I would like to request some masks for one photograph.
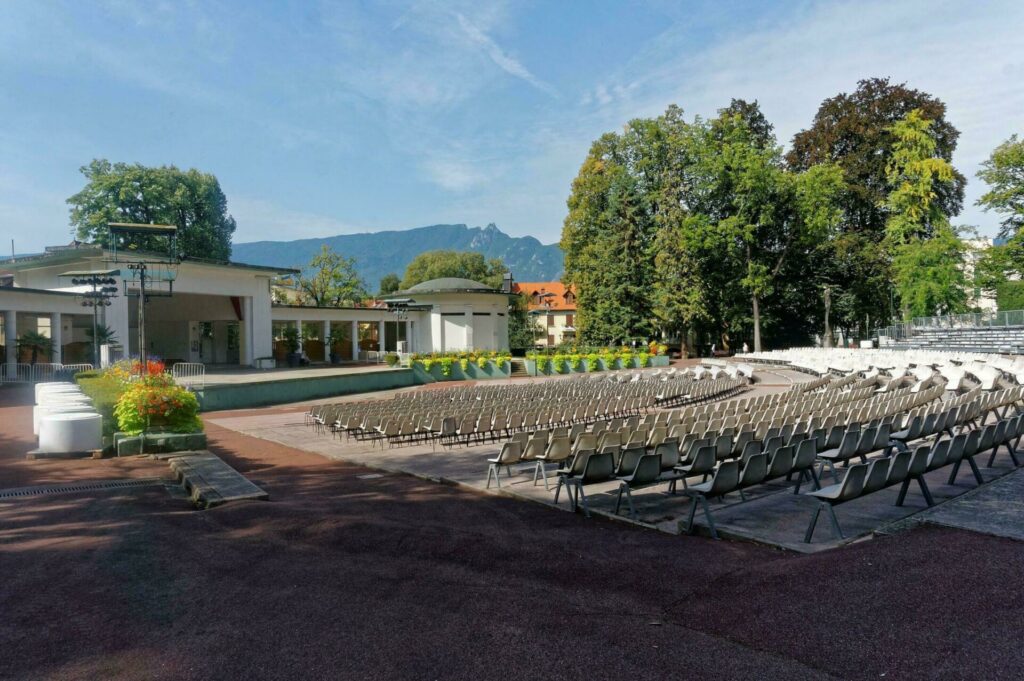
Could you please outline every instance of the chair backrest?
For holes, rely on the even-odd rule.
[[[965,433],[960,433],[953,437],[947,455],[947,463],[953,463],[958,462],[962,459],[965,449],[968,435]]]
[[[720,496],[736,489],[739,481],[740,462],[736,460],[723,461],[715,472],[710,489],[705,496],[710,497]]]
[[[771,453],[768,467],[767,476],[771,478],[776,478],[788,474],[793,468],[795,453],[793,446],[778,447]]]
[[[745,443],[740,455],[740,460],[745,463],[751,456],[761,454],[761,443],[753,440],[752,440]]]
[[[825,444],[819,451],[823,451],[825,449],[831,449],[839,447],[845,436],[847,430],[844,426],[836,425],[831,428],[828,433]]]
[[[785,444],[784,439],[780,436],[777,435],[767,438],[763,443],[762,451],[766,453],[770,453],[776,449],[783,446]]]
[[[550,440],[545,451],[545,459],[549,461],[563,461],[569,459],[573,452],[568,437],[563,437],[559,438],[554,438]],[[581,451],[593,451],[591,450],[577,450],[577,454]]]
[[[662,469],[661,461],[661,457],[656,454],[644,454],[638,461],[632,473],[632,484],[642,484],[656,481],[660,477]]]
[[[908,470],[908,475],[913,476],[920,475],[927,471],[928,458],[930,453],[930,447],[927,445],[921,445],[913,453]]]
[[[863,486],[862,493],[865,494],[877,491],[883,489],[886,485],[890,464],[890,459],[882,457],[874,460],[870,462]]]
[[[743,464],[738,483],[739,487],[747,487],[761,483],[765,479],[767,472],[767,461],[768,455],[763,453],[750,456]]]
[[[521,460],[521,450],[518,442],[505,442],[502,446],[498,458],[498,463],[504,465],[515,463]]]
[[[544,440],[534,438],[528,440],[522,455],[522,460],[535,460],[546,452],[549,446]]]
[[[887,473],[886,486],[896,484],[903,481],[908,475],[913,454],[909,451],[900,451],[891,457],[891,462]]]
[[[582,483],[589,483],[612,479],[614,472],[614,456],[610,453],[597,453],[589,456],[582,472],[581,479]]]
[[[965,444],[964,456],[966,457],[976,454],[979,450],[981,435],[981,431],[976,429],[971,431],[967,434],[967,440]]]
[[[641,446],[639,447],[628,447],[622,450],[617,464],[616,475],[628,475],[633,473],[639,461],[646,453],[646,449]]]
[[[714,469],[716,461],[716,451],[714,446],[709,445],[698,448],[693,459],[689,473],[691,475],[701,474],[710,472]]]
[[[569,465],[569,473],[574,476],[578,476],[582,474],[590,457],[596,453],[592,450],[578,450],[573,456],[570,464]]]
[[[946,464],[948,453],[950,446],[950,440],[942,440],[934,444],[930,453],[928,463],[928,467],[930,470],[942,467]]]
[[[847,472],[836,500],[839,501],[846,501],[858,497],[862,492],[870,464],[861,463],[850,467]]]
[[[797,447],[793,465],[793,470],[802,470],[813,466],[817,453],[817,441],[814,439],[808,439],[800,442]]]
[[[857,431],[848,431],[844,436],[839,449],[839,454],[840,458],[851,458],[858,452],[858,444],[861,440],[862,434]]]
[[[661,463],[662,470],[671,470],[675,465],[679,464],[680,458],[678,443],[673,440],[668,440],[658,445],[655,449],[655,453],[659,456]]]
[[[732,438],[728,435],[719,435],[715,441],[716,453],[716,457],[720,460],[730,458],[732,454]]]

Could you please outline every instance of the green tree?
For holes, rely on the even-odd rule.
[[[786,160],[793,169],[804,170],[821,163],[836,163],[843,172],[845,189],[839,198],[842,216],[836,240],[821,244],[815,255],[815,270],[833,289],[833,314],[838,326],[849,328],[870,317],[877,320],[890,316],[890,251],[881,245],[885,235],[888,216],[887,199],[892,189],[887,172],[893,152],[892,126],[917,108],[932,124],[928,132],[934,140],[936,156],[950,162],[960,133],[947,121],[945,104],[930,94],[881,78],[861,80],[853,92],[840,94],[822,102],[810,127],[795,136]],[[954,170],[952,181],[935,183],[936,202],[949,217],[958,214],[962,206],[966,178]]]
[[[954,182],[954,173],[950,163],[937,154],[937,145],[930,131],[932,123],[918,110],[914,110],[891,127],[894,144],[887,172],[890,190],[884,206],[888,214],[885,242],[893,249],[893,274],[905,317],[962,312],[966,309],[967,283],[963,268],[965,246],[953,228],[934,187]]]
[[[523,351],[533,347],[537,339],[542,335],[543,331],[536,318],[528,314],[528,300],[524,293],[510,298],[510,307],[508,320],[509,348],[516,351]]]
[[[915,240],[898,246],[892,264],[896,284],[907,317],[929,316],[961,313],[967,310],[967,282],[962,265],[965,251],[964,244],[952,227],[943,225],[936,228],[929,238]]]
[[[999,233],[1002,238],[1010,238],[1016,236],[1024,225],[1024,141],[1013,135],[993,151],[989,159],[982,164],[977,176],[989,185],[989,190],[977,201],[977,205],[981,206],[987,211],[993,211],[1003,216]]]
[[[499,258],[487,259],[481,253],[446,250],[434,250],[421,253],[412,260],[407,267],[401,283],[401,289],[407,289],[419,283],[439,278],[464,278],[483,283],[495,289],[501,288],[503,276],[509,271]]]
[[[401,287],[401,280],[397,274],[389,273],[380,280],[379,295],[386,295],[398,291]]]
[[[173,166],[147,167],[140,164],[112,163],[106,160],[97,159],[80,169],[87,181],[85,187],[66,201],[70,206],[70,221],[78,239],[108,246],[109,242],[107,226],[109,222],[172,224],[178,226],[178,250],[181,255],[225,261],[230,257],[232,236],[236,228],[235,222],[227,210],[227,200],[214,175],[193,169],[183,171]],[[144,249],[156,247],[155,243],[141,236],[131,245]]]
[[[302,304],[320,307],[337,307],[345,305],[352,305],[366,296],[365,287],[357,274],[354,258],[346,258],[335,252],[325,244],[317,255],[312,258],[306,270],[298,279],[297,286]]]
[[[17,338],[17,344],[20,349],[27,349],[31,351],[30,364],[35,365],[40,357],[49,362],[54,346],[52,339],[37,331],[28,331]]]

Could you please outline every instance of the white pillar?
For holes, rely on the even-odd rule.
[[[379,333],[379,337],[378,348],[379,352],[385,352],[385,320],[378,321]]]
[[[431,347],[425,350],[427,352],[443,352],[447,350],[445,343],[443,318],[441,313],[441,309],[439,305],[434,305],[431,311],[430,318],[431,329],[430,333]]]
[[[298,333],[297,334],[299,346],[298,351],[301,354],[303,351],[303,344],[302,323],[300,320],[296,320],[294,323]]]
[[[239,361],[240,365],[246,366],[250,366],[254,365],[256,354],[256,346],[255,342],[256,334],[256,328],[254,316],[254,300],[252,296],[246,296],[241,299],[242,319],[239,324],[240,357]]]
[[[465,319],[464,323],[465,327],[464,335],[465,339],[465,349],[470,350],[474,349],[473,324],[473,310],[472,306],[466,306],[465,311]]]
[[[62,321],[60,313],[51,313],[50,318],[50,335],[52,343],[51,358],[51,362],[58,364],[62,363]]]
[[[17,339],[18,335],[17,324],[17,311],[4,311],[4,326],[6,350],[6,362],[12,365],[17,364]],[[15,370],[12,366],[9,370],[13,375]]]
[[[412,322],[407,319],[404,321],[405,329],[405,335],[407,347],[407,352],[411,353],[414,352],[414,346],[412,332]]]
[[[354,320],[351,323],[351,335],[352,357],[353,361],[358,361],[359,357],[358,332],[358,321]]]

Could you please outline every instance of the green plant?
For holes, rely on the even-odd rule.
[[[574,371],[584,371],[584,357],[578,354],[574,354],[570,356],[570,360],[572,367]]]
[[[454,362],[453,358],[449,357],[442,357],[440,361],[442,376],[447,377],[451,377]]]
[[[296,326],[290,325],[284,328],[282,332],[282,338],[285,344],[288,353],[298,353],[300,346],[300,334],[299,330]]]
[[[492,360],[484,356],[482,356],[477,359],[477,364],[478,368],[482,370],[486,370],[488,363],[492,361]]]
[[[111,327],[104,325],[98,325],[96,328],[95,338],[96,342],[100,345],[117,343],[117,339],[115,331]],[[86,328],[86,333],[91,343],[94,339],[93,327]]]
[[[637,355],[639,362],[639,367],[648,367],[650,359],[650,354],[646,352],[642,352]]]
[[[195,395],[184,388],[174,385],[167,385],[144,380],[132,385],[124,391],[118,400],[114,410],[119,429],[123,432],[133,435],[152,430],[176,433],[186,433],[201,432],[204,426],[198,416],[199,406]]]
[[[28,331],[20,336],[17,340],[17,345],[22,349],[31,349],[31,355],[30,364],[36,364],[40,354],[48,361],[53,349],[53,340],[37,331]]]
[[[464,357],[459,359],[459,365],[464,374],[469,371],[470,360],[468,357]]]
[[[390,367],[394,367],[399,364],[400,359],[397,353],[390,352],[385,355],[385,360],[386,364]]]
[[[114,414],[115,407],[125,389],[125,384],[113,372],[94,370],[77,373],[75,379],[85,394],[92,399],[94,408],[102,416],[103,432],[105,436],[113,435],[117,428],[117,420]]]

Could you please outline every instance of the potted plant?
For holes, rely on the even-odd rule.
[[[299,335],[299,331],[297,327],[289,325],[283,330],[282,335],[287,351],[286,359],[289,367],[298,367],[300,363],[301,359]]]
[[[30,331],[25,333],[17,339],[17,343],[20,349],[30,351],[31,355],[30,364],[35,365],[41,355],[48,362],[51,356],[53,348],[53,341],[48,337],[36,331]]]
[[[341,363],[340,345],[342,339],[332,335],[327,337],[325,341],[329,350],[329,360],[332,365],[337,365]]]

